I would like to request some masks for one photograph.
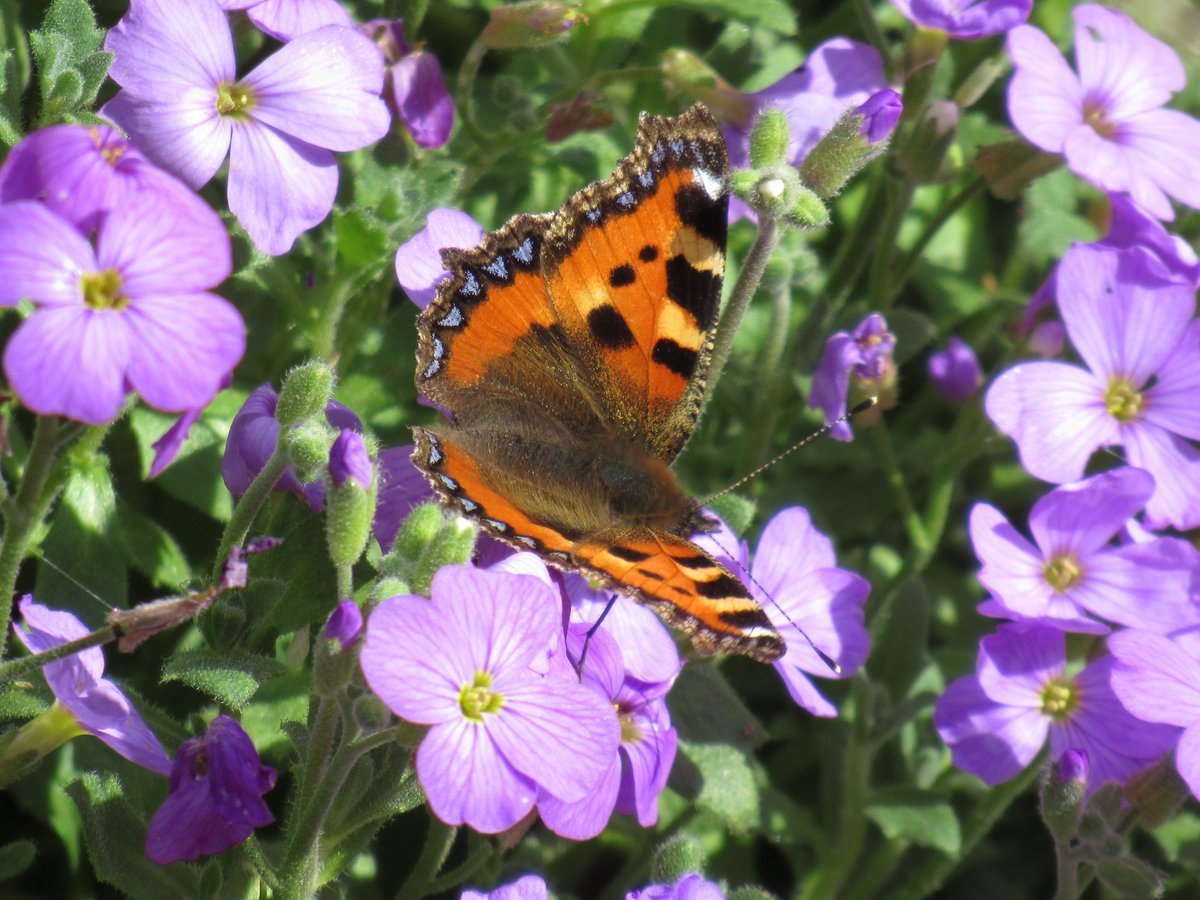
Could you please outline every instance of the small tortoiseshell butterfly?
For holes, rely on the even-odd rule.
[[[415,429],[414,461],[446,503],[516,548],[531,550],[561,568],[583,572],[647,605],[690,636],[700,653],[736,652],[766,662],[783,655],[784,643],[742,582],[688,537],[717,525],[681,487],[669,465],[685,445],[698,419],[720,306],[727,228],[727,155],[721,132],[707,108],[697,105],[676,119],[642,115],[636,146],[608,179],[586,186],[554,214],[516,216],[473,248],[442,251],[450,275],[419,319],[418,390],[446,410],[453,423]]]

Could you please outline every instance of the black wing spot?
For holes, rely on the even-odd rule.
[[[724,597],[745,595],[745,588],[736,578],[726,573],[721,573],[718,577],[710,581],[696,582],[696,590],[702,596],[709,599],[716,599]]]
[[[690,556],[671,556],[672,560],[678,565],[686,569],[697,570],[711,568],[714,566],[714,561],[705,555],[698,554]]]
[[[690,379],[696,368],[698,361],[698,354],[693,350],[683,347],[670,338],[660,338],[655,344],[652,351],[652,360],[656,363],[664,366],[674,373],[686,379]]]
[[[658,248],[652,245],[646,245],[640,250],[638,255],[640,260],[647,263],[655,261],[658,258],[659,254]]]
[[[676,193],[675,200],[676,210],[682,222],[719,247],[724,247],[727,239],[728,215],[725,202],[715,201],[699,184],[687,184],[680,187]]]
[[[625,320],[615,307],[606,304],[592,309],[589,313],[587,319],[589,329],[595,340],[605,347],[611,349],[624,349],[635,345],[635,339]]]
[[[762,609],[747,608],[747,609],[724,611],[719,614],[721,621],[736,628],[743,630],[758,626],[771,625]]]
[[[663,581],[664,577],[658,573],[640,568],[636,570],[638,574],[646,578],[656,581]]]
[[[613,556],[624,561],[632,563],[639,563],[649,558],[650,554],[631,548],[617,545],[608,548],[608,553]]]
[[[627,286],[633,284],[636,280],[636,276],[633,267],[629,264],[623,264],[613,268],[610,272],[609,277],[610,285],[615,288]]]
[[[689,312],[703,331],[708,329],[719,299],[719,291],[720,279],[711,272],[696,269],[681,253],[666,261],[666,268],[667,295],[670,300]]]

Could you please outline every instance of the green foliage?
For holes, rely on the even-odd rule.
[[[29,38],[41,93],[41,108],[38,118],[39,124],[46,125],[62,122],[92,122],[96,118],[86,110],[94,102],[107,74],[113,55],[102,49],[105,31],[97,27],[92,9],[87,0],[51,0],[42,27],[30,33]]]
[[[0,849],[0,881],[16,877],[31,865],[37,853],[36,845],[32,841],[20,840],[3,845]]]
[[[255,694],[264,682],[284,671],[284,666],[273,659],[244,652],[232,652],[228,654],[219,654],[202,651],[193,651],[172,656],[164,667],[162,677],[164,682],[178,681],[208,695],[218,702],[235,710],[242,708]]]

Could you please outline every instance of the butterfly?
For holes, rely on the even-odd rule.
[[[670,465],[688,441],[700,413],[721,299],[727,228],[727,155],[720,129],[708,110],[699,103],[678,118],[641,115],[635,148],[607,179],[585,187],[554,213],[516,216],[473,248],[441,251],[449,276],[418,320],[417,389],[449,414],[450,423],[415,429],[414,462],[444,502],[502,540],[566,570],[577,571],[642,603],[688,634],[700,654],[739,653],[767,663],[783,654],[784,642],[740,580],[688,536],[714,530],[718,524],[681,486]]]

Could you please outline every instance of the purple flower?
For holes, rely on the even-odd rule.
[[[1112,689],[1127,710],[1141,720],[1184,728],[1175,752],[1176,768],[1194,795],[1200,798],[1200,660],[1176,641],[1164,636],[1143,631],[1125,631],[1108,638],[1109,649],[1118,662],[1112,674]]]
[[[272,37],[285,42],[305,33],[327,25],[352,27],[354,22],[337,0],[216,0],[224,10],[245,10],[248,17],[259,29]]]
[[[1032,26],[1022,25],[1009,32],[1007,46],[1016,70],[1008,92],[1008,111],[1017,130],[1040,150],[1064,154],[1068,168],[1086,180],[1108,191],[1127,191],[1139,206],[1163,221],[1175,217],[1167,194],[1190,206],[1200,208],[1200,172],[1194,164],[1190,148],[1200,145],[1200,121],[1177,111],[1162,108],[1173,93],[1184,88],[1187,76],[1174,49],[1140,29],[1127,14],[1090,3],[1074,8],[1077,75],[1047,36]]]
[[[1058,483],[1078,480],[1096,447],[1121,444],[1129,464],[1150,471],[1157,488],[1146,507],[1147,523],[1156,528],[1169,524],[1184,530],[1200,524],[1200,452],[1185,439],[1200,439],[1200,406],[1194,402],[1200,387],[1200,323],[1192,319],[1195,307],[1194,289],[1176,280],[1164,280],[1161,267],[1144,252],[1075,245],[1058,266],[1056,289],[1058,306],[1068,335],[1088,368],[1052,361],[1024,362],[1006,371],[992,384],[985,399],[986,412],[998,428],[1016,441],[1022,464],[1035,477]]]
[[[145,847],[146,857],[158,864],[192,861],[202,856],[219,853],[242,842],[257,828],[272,823],[275,819],[261,797],[275,786],[275,769],[262,765],[252,741],[236,720],[221,714],[211,722],[205,735],[186,740],[180,747],[171,770],[168,797],[149,822]]]
[[[384,95],[396,118],[406,129],[418,146],[429,149],[441,148],[448,142],[454,123],[454,104],[446,86],[438,60],[433,54],[423,49],[411,47],[405,39],[403,20],[392,21],[377,19],[363,24],[362,30],[375,41],[383,53],[387,67]]]
[[[725,895],[717,884],[704,880],[699,874],[690,873],[685,875],[673,885],[661,884],[650,886],[626,893],[626,900],[725,900]]]
[[[495,833],[511,827],[531,811],[540,790],[569,803],[579,801],[595,788],[618,750],[619,728],[613,709],[599,694],[553,668],[543,675],[532,669],[561,635],[561,606],[553,590],[536,577],[454,566],[441,568],[432,581],[432,600],[410,595],[386,599],[370,617],[360,662],[369,687],[402,719],[431,726],[416,754],[416,770],[434,813],[448,824],[466,824],[480,832]]]
[[[625,672],[631,677],[647,684],[669,683],[679,674],[682,664],[674,637],[657,616],[648,608],[625,596],[617,594],[615,603],[604,619],[603,628],[616,642],[620,648]],[[566,591],[572,605],[571,621],[590,625],[598,619],[614,595],[612,590],[592,588],[587,578],[578,574],[570,573],[563,576]]]
[[[330,449],[329,460],[329,472],[334,485],[341,486],[351,479],[365,490],[370,488],[373,478],[373,466],[362,434],[352,428],[343,428]]]
[[[379,451],[377,462],[380,481],[373,530],[376,538],[385,553],[392,548],[403,521],[414,508],[421,504],[435,500],[435,495],[422,474],[411,462],[413,445],[399,447]]]
[[[888,87],[873,94],[853,112],[864,118],[858,134],[869,144],[875,144],[890,137],[903,112],[903,102],[900,94]]]
[[[852,676],[868,657],[869,637],[864,624],[863,609],[870,585],[859,575],[837,567],[832,542],[813,527],[809,514],[802,507],[790,507],[779,512],[765,525],[750,565],[746,544],[738,543],[728,528],[695,538],[699,544],[713,551],[734,573],[749,571],[748,583],[754,596],[783,637],[787,648],[784,656],[772,664],[783,679],[794,701],[815,715],[827,717],[837,716],[837,708],[818,691],[808,676],[831,678]],[[843,668],[838,676],[813,651],[804,634]]]
[[[359,149],[384,136],[389,124],[386,107],[379,97],[384,69],[378,49],[356,29],[330,25],[302,34],[262,62],[242,80],[236,77],[233,42],[225,16],[214,0],[132,0],[130,10],[109,33],[104,47],[116,55],[110,74],[123,88],[101,111],[124,128],[148,157],[197,188],[209,181],[229,154],[228,204],[258,248],[273,255],[286,252],[299,234],[323,220],[332,207],[339,179],[333,152]]]
[[[72,715],[82,730],[97,737],[119,754],[134,763],[164,776],[171,771],[171,763],[162,746],[117,684],[104,678],[104,656],[100,647],[92,647],[43,666],[43,673],[58,703]],[[34,602],[32,596],[26,595],[18,603],[25,627],[14,624],[15,634],[29,651],[36,654],[87,636],[92,631],[71,613],[53,610]]]
[[[52,210],[75,225],[85,234],[97,227],[103,214],[127,204],[135,196],[146,193],[162,195],[177,217],[195,220],[194,227],[208,231],[223,228],[215,214],[202,199],[180,181],[151,164],[130,142],[109,126],[56,125],[37,131],[20,141],[10,152],[0,169],[0,203],[22,200],[41,200]]]
[[[435,297],[438,283],[450,275],[443,266],[440,254],[442,249],[459,247],[466,248],[475,247],[483,237],[484,229],[468,214],[451,208],[436,208],[429,213],[425,227],[400,246],[396,254],[395,265],[397,280],[415,304],[423,310]]]
[[[749,165],[749,136],[752,124],[762,110],[771,107],[779,108],[787,117],[789,128],[788,162],[797,167],[820,140],[848,110],[866,103],[871,97],[887,87],[881,56],[873,47],[845,38],[835,38],[816,47],[802,66],[767,88],[745,96],[744,114],[739,120],[725,123],[722,127],[727,143],[731,169]],[[734,197],[730,205],[730,221],[748,215],[749,209]]]
[[[951,336],[945,349],[934,354],[929,358],[928,365],[929,374],[935,389],[950,401],[957,404],[964,403],[974,395],[982,383],[982,373],[975,353],[971,346],[956,336]]]
[[[546,883],[539,875],[528,875],[520,878],[516,881],[496,888],[486,893],[473,890],[464,890],[460,896],[459,900],[547,900],[548,895]]]
[[[124,205],[109,212],[98,229],[95,248],[72,224],[35,200],[0,204],[0,269],[6,273],[0,288],[0,306],[14,306],[23,298],[31,299],[38,309],[9,339],[3,365],[13,390],[27,407],[43,415],[58,414],[97,425],[115,419],[128,392],[135,391],[151,406],[170,412],[205,407],[242,356],[246,336],[241,316],[227,301],[207,292],[230,272],[229,239],[217,219],[181,218],[164,196],[145,193],[130,197]]]
[[[279,440],[280,426],[274,415],[279,396],[268,383],[253,390],[231,423],[221,467],[222,477],[228,490],[236,497],[242,496],[273,453]],[[319,479],[307,485],[300,484],[290,465],[276,484],[275,489],[293,493],[304,498],[315,513],[324,508],[324,482]],[[327,422],[334,428],[360,431],[363,425],[356,415],[341,403],[332,400],[327,403],[325,413]]]
[[[1167,727],[1143,724],[1128,714],[1112,691],[1111,679],[1115,661],[1110,656],[1093,662],[1074,675],[1068,675],[1063,632],[1031,621],[1003,624],[995,635],[981,639],[977,674],[953,681],[939,700],[934,715],[935,726],[951,750],[955,766],[993,785],[1009,780],[1032,761],[1049,737],[1052,756],[1056,758],[1069,749],[1081,750],[1088,755],[1090,772],[1089,790],[1111,780],[1121,781],[1158,759],[1173,746],[1175,732]]]
[[[1124,467],[1055,489],[1038,501],[1029,514],[1032,544],[993,507],[979,502],[970,511],[970,531],[975,550],[983,565],[978,577],[994,598],[982,611],[990,615],[1052,620],[1057,627],[1071,631],[1098,631],[1094,622],[1086,617],[1087,612],[1113,622],[1144,627],[1164,633],[1200,622],[1200,606],[1190,601],[1190,590],[1196,561],[1184,542],[1164,538],[1114,547],[1110,542],[1154,492],[1154,480],[1143,470]]]
[[[892,356],[895,346],[895,336],[888,331],[886,321],[882,315],[873,312],[851,332],[837,332],[828,339],[821,359],[813,376],[809,407],[823,410],[827,424],[847,414],[848,401],[852,396],[855,403],[872,396],[880,397],[882,407],[888,404],[888,393],[894,394],[896,375]],[[853,436],[849,423],[844,420],[830,427],[830,436],[838,440],[851,441]]]
[[[909,20],[922,27],[946,32],[952,37],[962,40],[975,40],[1007,31],[1026,21],[1032,8],[1032,0],[891,0],[892,4]]]
[[[322,632],[323,640],[337,640],[344,651],[356,642],[361,633],[363,622],[361,610],[353,600],[348,599],[340,601],[327,621]]]
[[[621,742],[598,785],[580,801],[565,802],[543,792],[538,801],[538,809],[547,827],[556,834],[576,840],[590,839],[602,832],[614,811],[636,814],[641,827],[652,827],[657,821],[657,798],[665,787],[677,751],[677,732],[672,728],[664,698],[673,680],[657,684],[646,684],[630,677],[625,670],[619,643],[603,627],[594,634],[588,649],[582,681],[616,710],[621,726]],[[574,624],[568,633],[567,648],[572,663],[577,664],[590,624]]]

